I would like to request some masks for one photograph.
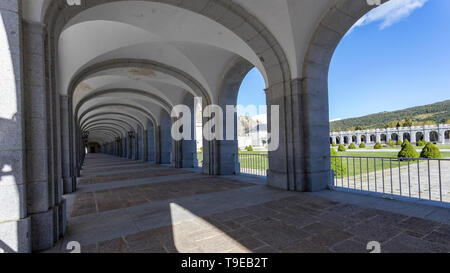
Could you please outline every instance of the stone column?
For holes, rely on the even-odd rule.
[[[328,142],[329,130],[327,83],[309,78],[307,79],[298,79],[273,85],[266,89],[266,96],[268,108],[268,131],[271,132],[279,125],[279,142],[278,149],[269,152],[269,167],[267,181],[270,186],[296,191],[318,191],[326,188],[330,179],[330,154]],[[273,119],[271,105],[279,105],[279,120]]]
[[[62,175],[64,190],[65,194],[71,193],[75,191],[75,183],[76,179],[74,175],[72,159],[73,159],[72,155],[70,132],[69,112],[70,110],[69,105],[69,101],[67,96],[60,96],[61,130],[61,138],[62,152],[61,156],[62,162]]]
[[[147,127],[147,147],[148,161],[152,163],[155,163],[155,140],[155,131],[154,126],[152,122],[148,122]]]
[[[155,129],[155,139],[154,143],[155,155],[155,164],[161,164],[161,145],[162,147],[161,140],[161,127],[159,124]]]
[[[149,161],[148,152],[148,130],[143,130],[143,135],[142,140],[143,144],[142,151],[143,155],[142,160],[145,162]]]
[[[25,108],[22,103],[24,98],[22,87],[21,45],[20,34],[21,25],[20,20],[18,0],[0,1],[0,16],[3,20],[0,26],[0,88],[1,92],[0,107],[0,198],[1,202],[0,209],[0,248],[4,252],[31,252],[31,246],[31,220],[27,213],[27,189],[25,171],[25,152],[24,141],[25,137],[24,118],[24,112]]]
[[[43,250],[52,247],[58,238],[55,229],[58,224],[58,209],[55,210],[55,188],[49,176],[48,169],[48,160],[50,149],[47,135],[49,131],[47,120],[49,114],[47,110],[47,98],[45,74],[44,29],[42,25],[38,24],[23,23],[22,35],[24,48],[23,48],[24,78],[25,123],[26,137],[25,136],[26,154],[27,194],[28,213],[31,218],[31,241],[33,250]]]
[[[163,121],[160,128],[161,130],[161,136],[160,140],[161,146],[161,164],[171,164],[172,154],[172,143],[171,130],[171,126],[170,117],[168,122],[167,119]]]
[[[426,142],[429,142],[430,140],[430,131],[428,130],[424,130],[424,138]]]

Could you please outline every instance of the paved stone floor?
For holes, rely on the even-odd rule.
[[[445,209],[438,209],[362,196],[326,191],[318,193],[304,193],[288,192],[270,188],[261,183],[261,179],[246,176],[230,177],[218,177],[201,175],[195,170],[180,170],[103,155],[88,155],[76,193],[66,196],[69,214],[67,235],[50,252],[64,252],[69,241],[78,241],[81,245],[81,252],[172,253],[231,252],[235,253],[296,252],[358,252],[367,253],[366,246],[371,241],[381,242],[381,252],[450,252],[450,212]],[[429,214],[439,221],[426,219]]]

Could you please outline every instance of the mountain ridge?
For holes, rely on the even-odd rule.
[[[385,111],[360,117],[337,120],[330,122],[330,131],[334,132],[339,131],[344,131],[362,129],[391,128],[399,126],[424,125],[429,125],[443,123],[450,123],[450,100],[446,100],[439,102],[420,106],[410,107],[405,109],[393,111]]]

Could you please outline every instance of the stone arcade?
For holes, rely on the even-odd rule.
[[[420,140],[430,141],[439,144],[446,144],[450,143],[450,124],[441,124],[436,126],[431,125],[421,126],[404,127],[394,128],[380,129],[362,130],[342,132],[330,132],[330,143],[342,144],[346,144],[354,143],[359,144],[363,143],[368,144],[374,144],[378,142],[383,143],[391,139],[395,141],[402,141],[407,140],[413,143],[415,143]]]
[[[240,84],[250,69],[257,67],[265,79],[267,105],[280,105],[279,135],[280,149],[269,153],[268,185],[284,190],[283,195],[295,192],[314,192],[326,189],[330,176],[328,92],[327,78],[329,64],[334,50],[348,29],[361,17],[375,7],[362,0],[140,0],[132,1],[110,0],[81,0],[79,5],[63,0],[0,0],[0,7],[0,220],[0,248],[5,252],[30,252],[50,249],[66,234],[69,204],[64,195],[76,195],[87,152],[113,154],[118,162],[135,160],[148,165],[170,164],[177,169],[197,166],[195,141],[172,141],[170,131],[175,119],[169,116],[174,105],[183,104],[194,108],[194,97],[202,97],[202,107],[212,104],[235,105]],[[203,141],[203,155],[202,174],[207,175],[232,175],[238,173],[237,141]],[[107,164],[118,164],[108,160],[113,156],[95,157]]]

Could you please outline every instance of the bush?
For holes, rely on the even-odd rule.
[[[391,139],[392,140],[389,140],[386,144],[391,147],[393,147],[395,145],[395,141]]]
[[[427,144],[425,140],[422,139],[422,140],[417,141],[416,145],[419,146],[425,146]]]
[[[203,152],[203,147],[200,147],[200,152]]]
[[[356,145],[353,143],[351,143],[348,148],[349,149],[357,149]]]
[[[383,147],[381,143],[379,142],[377,142],[374,147],[374,149],[382,149]]]
[[[331,161],[331,168],[334,172],[334,175],[337,176],[345,175],[347,171],[347,169],[345,163],[343,162],[338,158],[332,158]],[[338,156],[338,154],[335,149],[331,148],[330,147],[330,152],[331,156]]]
[[[365,143],[361,143],[359,146],[359,148],[366,148],[366,147]]]
[[[410,143],[405,141],[406,144],[402,146],[402,148],[400,152],[398,153],[398,157],[401,158],[418,158],[419,156],[418,152],[416,150]]]
[[[246,150],[249,152],[252,152],[253,150],[253,148],[250,144],[247,148],[246,146]]]
[[[399,139],[396,143],[396,145],[402,146],[403,144],[404,143],[400,140]]]
[[[346,150],[345,146],[342,144],[340,144],[338,148],[338,151],[341,152],[345,152]]]
[[[332,142],[332,147],[336,147],[338,145],[334,142]]]
[[[440,151],[437,146],[430,142],[428,142],[423,149],[420,155],[421,158],[441,158],[442,156],[441,152]]]
[[[401,145],[402,148],[408,144],[410,144],[411,145],[409,141],[406,139],[405,139],[403,143]]]

